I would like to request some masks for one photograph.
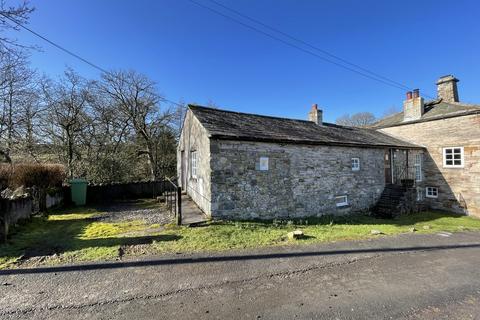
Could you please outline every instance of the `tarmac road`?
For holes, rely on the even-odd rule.
[[[250,251],[239,251],[208,255],[187,255],[181,254],[126,261],[35,269],[0,271],[0,319],[264,319],[480,319],[480,233],[444,233],[431,235],[409,234],[364,241],[340,242],[328,244],[269,248]]]

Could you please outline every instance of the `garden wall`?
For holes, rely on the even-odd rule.
[[[131,182],[133,183],[120,183],[96,185],[88,185],[87,190],[87,204],[99,204],[108,203],[119,200],[124,200],[146,198],[154,198],[163,194],[164,191],[173,191],[167,182],[163,181]],[[65,202],[69,203],[71,199],[70,192],[70,187],[64,188]]]
[[[32,215],[34,207],[33,200],[31,197],[23,197],[15,199],[0,199],[0,222],[1,226],[0,231],[0,239],[5,241],[8,234],[9,227],[13,225],[22,220],[26,220]]]

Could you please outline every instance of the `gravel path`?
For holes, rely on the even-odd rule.
[[[158,224],[162,225],[170,223],[173,218],[172,214],[163,206],[157,206],[153,208],[145,208],[139,203],[135,201],[129,201],[127,202],[120,202],[103,206],[99,206],[95,208],[101,213],[95,215],[93,218],[101,221],[110,222],[117,222],[126,221],[141,220],[148,224]]]

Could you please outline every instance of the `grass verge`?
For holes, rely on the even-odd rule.
[[[122,256],[132,256],[140,254],[149,254],[182,252],[215,251],[281,245],[288,245],[371,238],[376,236],[371,234],[371,230],[378,230],[387,235],[392,235],[409,232],[412,227],[420,233],[431,233],[441,231],[473,231],[480,230],[480,219],[435,212],[426,212],[402,217],[392,220],[381,219],[365,216],[327,217],[288,221],[253,221],[231,222],[212,222],[202,227],[178,227],[171,225],[161,228],[157,225],[149,225],[142,221],[106,222],[96,219],[99,213],[95,210],[86,208],[59,211],[46,217],[35,217],[27,223],[16,228],[7,243],[0,246],[0,269],[16,267],[29,267],[70,263],[85,261],[112,260]],[[297,229],[302,230],[305,235],[304,239],[293,241],[287,240],[287,233]]]

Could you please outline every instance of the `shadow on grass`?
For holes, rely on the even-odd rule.
[[[122,236],[102,236],[101,232],[98,236],[91,236],[90,240],[82,237],[86,229],[98,219],[87,216],[83,218],[75,216],[71,219],[59,220],[48,220],[43,217],[35,217],[30,221],[25,224],[15,228],[9,238],[7,243],[0,245],[0,259],[7,259],[21,257],[25,259],[41,256],[48,256],[65,252],[93,248],[137,245],[150,244],[154,241],[160,242],[165,241],[174,241],[182,238],[178,235],[168,235]],[[69,211],[63,211],[62,214],[69,214]],[[103,224],[107,226],[112,226],[115,224]]]
[[[293,258],[330,256],[354,254],[377,253],[389,253],[425,251],[435,251],[459,249],[476,249],[480,248],[480,243],[466,244],[444,245],[422,246],[387,248],[346,249],[344,250],[336,250],[297,252],[261,254],[240,255],[218,256],[211,256],[192,258],[158,259],[151,260],[120,262],[92,263],[90,264],[59,266],[57,267],[45,267],[29,269],[20,269],[0,270],[0,275],[31,274],[96,270],[115,269],[123,268],[171,265],[193,264],[202,263],[214,263],[238,261],[246,261]]]
[[[313,226],[323,226],[335,224],[336,225],[383,225],[402,226],[413,225],[419,223],[424,223],[444,218],[461,218],[466,216],[464,215],[438,211],[427,211],[401,216],[396,218],[388,219],[377,218],[369,215],[362,214],[358,214],[343,216],[326,215],[319,217],[293,218],[289,218],[262,220],[263,219],[245,220],[237,221],[238,223],[250,223],[267,227],[270,226],[287,226],[285,225],[300,226],[306,225]],[[210,225],[233,224],[237,223],[235,221],[214,221],[210,223]]]

